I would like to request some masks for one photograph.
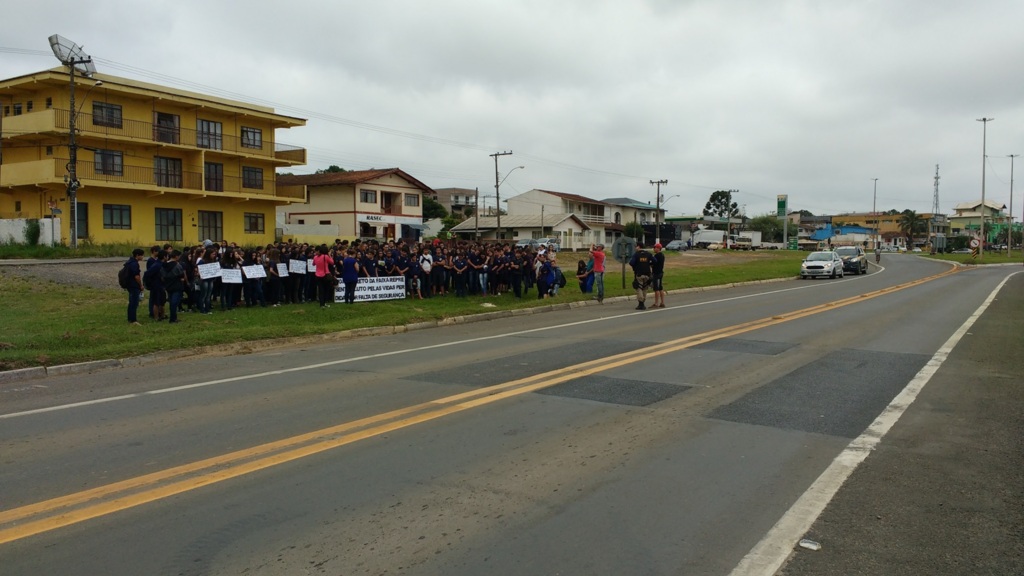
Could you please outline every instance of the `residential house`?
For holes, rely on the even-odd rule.
[[[510,214],[501,216],[501,229],[514,231],[518,240],[528,239],[557,238],[562,249],[581,249],[590,246],[579,244],[578,240],[593,230],[590,226],[575,214],[544,214]],[[497,216],[475,216],[468,218],[451,229],[452,232],[466,239],[497,240]]]
[[[71,236],[70,215],[76,213],[76,240],[100,243],[129,243],[142,246],[158,243],[196,244],[206,239],[234,241],[246,245],[264,245],[274,239],[275,207],[305,200],[300,191],[281,191],[276,184],[276,169],[304,165],[306,150],[278,143],[276,130],[304,126],[305,120],[275,113],[272,108],[101,74],[85,79],[76,74],[74,106],[75,147],[71,149],[71,75],[63,67],[0,81],[0,219],[50,219],[39,227],[53,230],[56,242]],[[77,193],[70,195],[71,169],[77,177]]]
[[[587,225],[586,229],[575,230],[572,237],[549,234],[559,238],[562,247],[575,249],[588,247],[591,243],[602,243],[608,245],[623,234],[625,225],[630,222],[637,222],[641,224],[652,224],[656,222],[657,207],[627,198],[616,198],[605,200],[596,200],[581,195],[537,189],[507,199],[508,215],[539,215],[551,218],[571,214]],[[503,216],[501,228],[506,229],[505,238],[521,239],[525,237],[522,233],[512,236]],[[549,237],[543,229],[532,230],[528,233],[534,238]],[[661,222],[664,222],[664,210],[662,210]]]
[[[433,197],[434,191],[418,180],[398,168],[390,168],[305,175],[282,175],[278,177],[278,185],[292,194],[305,196],[305,203],[289,205],[285,210],[282,231],[285,236],[312,243],[332,242],[336,239],[376,238],[382,240],[400,238],[418,240],[424,227],[422,216],[422,197]]]
[[[477,203],[477,198],[478,194],[476,189],[458,188],[440,188],[433,191],[431,198],[439,203],[447,210],[449,214],[459,214],[464,215],[471,214]]]

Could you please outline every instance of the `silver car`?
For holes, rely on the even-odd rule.
[[[818,277],[841,278],[844,276],[843,265],[843,260],[839,255],[832,251],[823,251],[819,252],[813,252],[802,262],[800,274],[801,279]]]

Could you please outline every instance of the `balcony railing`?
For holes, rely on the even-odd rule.
[[[262,157],[292,164],[306,164],[306,149],[298,147],[264,140],[258,142],[231,135],[209,133],[181,127],[159,125],[148,122],[126,119],[121,119],[118,127],[94,123],[94,119],[101,118],[86,111],[80,111],[76,118],[76,130],[80,135],[108,138],[122,138],[131,140],[160,143],[195,148],[199,148]],[[52,124],[55,131],[68,131],[70,127],[70,112],[60,108],[25,114],[52,114],[54,118]],[[109,118],[105,118],[105,123],[109,123]]]
[[[239,176],[229,176],[205,178],[203,172],[157,169],[150,167],[125,165],[117,167],[100,166],[98,171],[96,163],[79,161],[76,170],[77,176],[86,186],[98,183],[105,183],[129,186],[151,187],[161,189],[177,189],[192,193],[227,194],[241,195],[266,199],[279,198],[302,199],[301,194],[297,195],[289,191],[276,192],[276,182],[272,179],[264,179],[260,188],[256,182],[248,181]],[[63,178],[69,159],[53,159],[53,174],[55,178]]]

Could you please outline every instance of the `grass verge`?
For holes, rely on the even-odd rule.
[[[182,314],[177,326],[148,319],[145,300],[139,308],[140,327],[126,325],[127,296],[123,290],[75,287],[5,275],[0,268],[0,370],[65,364],[92,360],[129,357],[159,351],[231,344],[267,339],[318,335],[365,327],[394,326],[501,310],[509,310],[591,299],[592,294],[582,294],[573,275],[555,299],[537,300],[535,289],[520,300],[509,294],[485,298],[477,296],[460,299],[451,295],[423,300],[395,300],[350,305],[336,304],[326,310],[313,303],[267,308],[242,308],[220,313],[215,304],[214,315]],[[756,256],[723,254],[710,263],[691,262],[688,255],[669,254],[665,282],[667,291],[796,276],[802,252],[763,252]],[[633,276],[627,267],[625,289],[620,264],[611,261],[605,277],[606,298],[636,293],[629,287]],[[562,264],[568,272],[575,257],[566,253]]]

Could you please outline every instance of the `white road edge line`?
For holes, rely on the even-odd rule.
[[[779,570],[794,549],[797,542],[811,527],[846,480],[896,423],[948,357],[951,352],[976,321],[987,309],[998,293],[1012,276],[1022,272],[1014,272],[1006,277],[953,335],[943,344],[926,364],[862,434],[851,442],[751,551],[740,562],[729,576],[771,576]]]

